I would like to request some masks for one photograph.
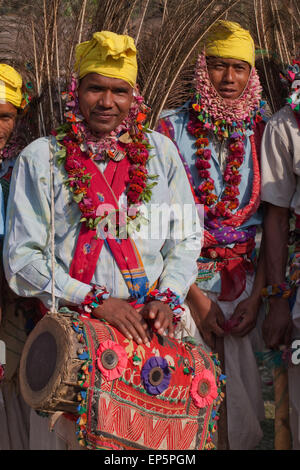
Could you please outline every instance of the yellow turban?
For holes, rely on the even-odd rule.
[[[9,102],[18,108],[21,106],[22,98],[22,78],[18,72],[12,67],[6,64],[0,64],[0,103],[2,101]]]
[[[75,71],[77,71],[80,79],[90,73],[97,73],[106,77],[122,79],[134,87],[136,83],[137,71],[136,47],[132,38],[125,35],[119,35],[108,31],[94,32],[92,40],[77,45],[76,50],[76,56]]]
[[[206,56],[212,56],[235,59],[244,61],[248,63],[253,67],[255,64],[255,49],[254,42],[249,32],[241,27],[238,23],[220,20],[210,30],[206,39],[205,48]]]

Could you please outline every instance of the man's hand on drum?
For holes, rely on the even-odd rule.
[[[146,304],[140,311],[140,313],[145,320],[149,322],[158,333],[158,334],[163,335],[168,330],[168,336],[174,337],[173,313],[170,307],[166,304],[160,301],[153,301]]]
[[[148,332],[148,325],[140,312],[135,309],[126,301],[121,299],[111,297],[104,301],[103,304],[93,310],[93,315],[97,318],[106,320],[111,325],[117,328],[127,339],[132,340],[139,344],[145,343],[146,344],[150,342],[150,336]]]

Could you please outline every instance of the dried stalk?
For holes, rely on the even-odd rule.
[[[282,28],[282,23],[280,19],[280,16],[278,12],[278,8],[276,2],[274,3],[275,7],[275,10],[279,25],[282,39],[283,43],[283,46],[286,54],[287,62],[288,63],[292,62],[291,61],[291,58],[287,48],[285,35]]]
[[[45,48],[46,64],[48,81],[49,99],[50,109],[51,125],[54,126],[54,114],[52,98],[52,94],[50,76],[49,56],[48,45],[48,37],[47,22],[46,1],[46,0],[43,1],[44,9],[44,24],[45,44]]]
[[[138,32],[135,39],[136,44],[138,44],[139,39],[141,31],[142,26],[144,21],[145,15],[149,5],[149,0],[147,0],[146,3],[146,4],[143,11],[142,17],[140,21]]]
[[[126,34],[127,32],[128,25],[133,12],[138,0],[135,0],[131,6],[128,14],[127,19],[124,26],[122,34]]]
[[[84,4],[81,8],[76,24],[76,28],[75,29],[73,38],[74,37],[75,39],[79,26],[80,28],[80,18],[81,20]],[[70,69],[71,65],[72,58],[73,54],[74,46],[74,39],[73,41],[70,50],[68,64],[68,69]]]
[[[85,15],[86,10],[87,0],[84,0],[82,8],[82,15],[81,19],[80,28],[79,34],[78,43],[81,43],[81,39],[82,35],[83,26]]]
[[[262,53],[262,59],[265,76],[269,93],[269,96],[271,100],[272,111],[274,112],[276,108],[273,101],[271,88],[269,83],[268,74],[265,62],[264,56]],[[254,6],[255,18],[257,30],[258,38],[261,51],[263,49],[262,44],[258,20],[257,9],[257,1],[259,0],[254,0]],[[262,14],[262,6],[261,4],[262,0],[260,0],[261,12],[261,16]],[[262,19],[262,24],[264,24],[263,17]],[[268,51],[268,46],[266,43],[266,47]]]
[[[32,19],[32,25],[33,45],[34,54],[35,68],[35,73],[37,88],[38,96],[40,99],[41,93],[41,86],[38,70],[37,53],[36,48],[35,33],[33,21]],[[43,113],[42,103],[40,101],[39,103],[39,109],[40,111],[38,115],[39,130],[40,136],[45,135],[46,135],[45,123]]]
[[[155,60],[148,74],[148,78],[144,86],[145,91],[151,82],[152,84],[153,78],[151,77],[157,77],[159,73],[155,70],[159,65],[161,70],[164,67],[166,62],[169,58],[169,52],[178,37],[179,36],[178,31],[185,33],[185,30],[188,30],[193,22],[194,22],[194,18],[190,18],[189,22],[187,24],[185,17],[178,26],[176,30],[170,37],[164,49],[160,51]],[[215,0],[211,0],[211,1],[207,8],[211,7]],[[175,14],[176,16],[176,11]]]
[[[62,102],[61,95],[60,74],[59,50],[58,39],[57,17],[57,14],[58,8],[55,10],[54,23],[54,33],[55,37],[56,55],[56,62],[57,80],[58,94],[59,108],[60,124],[62,124],[63,120]],[[57,8],[58,4],[59,0],[57,0]]]
[[[281,61],[282,64],[284,64],[284,59],[279,36],[277,28],[275,26],[275,34],[277,45],[278,48]],[[275,20],[275,17],[273,1],[271,0],[270,0],[270,4],[274,20]]]

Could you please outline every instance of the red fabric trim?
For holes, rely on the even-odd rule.
[[[246,242],[237,244],[232,249],[224,247],[216,247],[212,249],[206,249],[202,250],[202,256],[213,259],[214,258],[221,258],[220,267],[219,272],[220,270],[221,284],[221,292],[218,298],[221,301],[232,301],[238,298],[244,290],[246,286],[246,274],[255,270],[253,264],[249,259],[255,247],[255,241],[251,239]]]

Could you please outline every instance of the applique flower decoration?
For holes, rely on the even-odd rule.
[[[171,373],[169,369],[168,362],[164,358],[160,357],[152,357],[146,361],[141,371],[141,378],[143,382],[145,388],[148,393],[152,395],[158,395],[168,388],[171,378]]]
[[[127,365],[128,360],[126,352],[124,348],[120,345],[110,340],[108,340],[101,343],[97,351],[97,365],[99,369],[103,375],[107,380],[113,380],[119,378],[122,374]]]
[[[208,406],[217,398],[218,394],[217,387],[214,375],[213,375],[209,370],[205,369],[196,375],[193,379],[190,391],[190,393],[195,405],[199,408],[203,408]]]

